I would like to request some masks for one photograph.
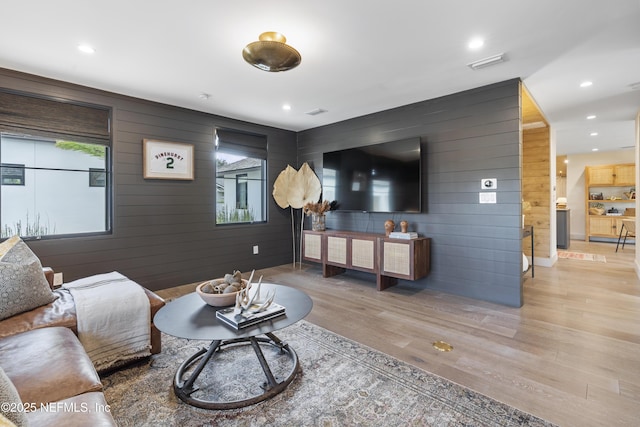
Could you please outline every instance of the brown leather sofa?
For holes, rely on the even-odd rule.
[[[0,321],[0,365],[17,390],[27,412],[27,420],[31,426],[116,426],[102,392],[102,386],[99,376],[77,337],[76,311],[71,293],[63,288],[53,290],[59,297],[52,303]],[[155,314],[164,304],[164,300],[151,291],[145,289],[150,302],[152,321]],[[161,351],[160,333],[152,322],[151,345],[153,355]],[[45,275],[53,289],[53,271],[45,268]]]

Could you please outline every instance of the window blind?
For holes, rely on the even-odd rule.
[[[216,129],[216,141],[217,149],[229,153],[243,155],[254,158],[267,160],[267,137],[264,135],[251,134],[232,130],[220,129]]]
[[[110,145],[110,109],[106,107],[86,105],[0,89],[0,131],[4,132],[46,137],[56,139],[66,139],[77,140],[81,138],[83,142],[90,142],[105,145]]]

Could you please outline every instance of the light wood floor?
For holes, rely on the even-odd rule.
[[[264,281],[288,285],[304,290],[312,297],[315,306],[306,320],[349,338],[547,420],[563,426],[640,426],[640,282],[634,271],[635,246],[629,245],[615,254],[615,244],[572,241],[570,251],[605,254],[607,263],[561,259],[551,268],[535,266],[536,277],[527,279],[525,286],[525,305],[518,309],[421,289],[407,282],[383,292],[375,291],[375,276],[353,272],[323,280],[319,265],[307,264],[295,269],[290,264],[255,272],[264,276]],[[170,298],[192,291],[194,284],[157,292],[163,297]],[[439,339],[454,346],[453,351],[446,353],[435,350],[431,344]]]

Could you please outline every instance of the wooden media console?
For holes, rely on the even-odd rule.
[[[358,270],[375,274],[377,279],[377,289],[381,291],[397,283],[397,279],[416,280],[426,276],[430,270],[430,238],[421,237],[414,239],[399,239],[389,238],[379,234],[332,230],[320,231],[303,230],[303,260],[320,263],[323,267],[323,277],[330,277],[344,272],[348,269]]]

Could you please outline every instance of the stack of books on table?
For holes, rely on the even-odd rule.
[[[418,233],[416,232],[391,232],[389,235],[390,238],[403,239],[414,239],[418,238]]]
[[[230,326],[236,329],[242,329],[285,314],[285,307],[276,303],[272,303],[267,309],[261,312],[255,313],[235,314],[235,307],[225,308],[217,311],[216,314],[217,319]]]

